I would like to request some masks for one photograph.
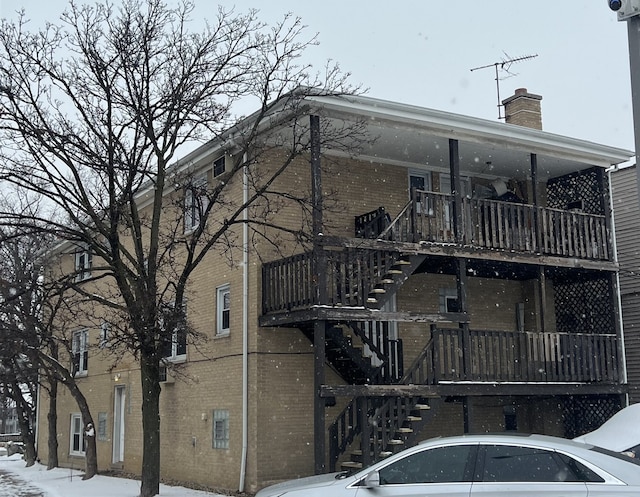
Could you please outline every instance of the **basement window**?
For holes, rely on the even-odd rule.
[[[213,449],[229,449],[229,410],[213,410]]]

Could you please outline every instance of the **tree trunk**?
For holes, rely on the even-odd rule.
[[[15,403],[17,415],[22,441],[24,445],[24,452],[23,456],[27,467],[34,466],[36,458],[35,439],[32,427],[31,418],[33,413],[30,405],[25,399],[20,386],[17,381],[13,381],[10,387],[10,394]]]
[[[49,408],[47,416],[48,440],[48,452],[47,469],[49,470],[58,467],[59,463],[58,458],[57,425],[57,398],[58,384],[57,380],[53,379],[50,381],[49,398]]]
[[[143,351],[140,358],[141,370],[141,382],[143,395],[142,402],[143,448],[143,453],[140,497],[153,497],[159,493],[160,475],[160,430],[159,399],[161,390],[159,380],[159,360],[147,356]]]
[[[95,426],[86,399],[74,381],[64,382],[79,407],[85,429],[85,437],[87,445],[85,455],[85,473],[82,480],[90,479],[98,473],[97,461]],[[87,431],[93,427],[93,436],[86,436]]]

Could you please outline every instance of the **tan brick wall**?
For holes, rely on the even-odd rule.
[[[203,342],[189,345],[187,360],[174,384],[164,384],[161,396],[161,473],[163,478],[233,489],[238,486],[242,445],[242,267],[240,255],[236,250],[231,260],[218,251],[212,251],[191,277],[187,302],[188,321],[203,335]],[[248,366],[249,386],[247,489],[252,490],[269,482],[311,474],[313,470],[313,351],[310,341],[297,329],[257,327],[261,308],[261,262],[252,246],[249,262]],[[325,163],[323,178],[325,193],[325,218],[327,233],[353,237],[354,217],[383,205],[393,217],[408,201],[408,172],[406,168],[362,161],[356,162],[337,159]],[[114,366],[112,357],[100,358],[99,349],[90,350],[89,376],[78,382],[88,398],[96,423],[99,412],[107,412],[108,442],[98,442],[98,457],[100,470],[111,467],[115,372],[120,374],[119,384],[127,385],[124,471],[140,473],[142,455],[141,396],[139,373],[135,362],[127,355]],[[515,329],[515,302],[525,302],[528,313],[527,327],[537,327],[534,317],[539,304],[532,283],[473,278],[468,282],[473,329]],[[455,278],[444,275],[422,274],[411,277],[398,293],[398,310],[438,313],[439,308],[438,288],[455,288]],[[463,420],[461,403],[446,403],[424,431],[425,437],[462,433]],[[82,461],[68,458],[69,436],[69,413],[78,411],[68,393],[62,389],[58,404],[60,457],[61,464],[78,466]],[[404,342],[406,366],[428,342],[429,324],[401,323],[398,330]],[[231,284],[231,335],[215,338],[216,310],[216,289],[222,284]],[[257,215],[267,208],[272,218],[296,228],[307,228],[306,221],[295,204],[261,203],[252,210]],[[274,190],[309,191],[309,163],[301,157],[293,164],[288,177],[274,184]],[[214,409],[228,409],[230,416],[230,446],[229,450],[212,448],[212,414]],[[292,236],[280,234],[275,238],[279,251],[265,242],[256,245],[264,261],[302,251]],[[478,428],[499,428],[503,408],[486,405],[479,408],[486,420]],[[346,401],[338,398],[338,406],[326,410],[327,429]],[[46,403],[43,396],[40,414],[41,427],[46,426]],[[91,340],[96,344],[99,331],[97,322],[90,325]],[[46,448],[46,429],[39,432],[39,448]],[[327,382],[333,384],[342,382],[328,369]],[[265,162],[265,168],[279,164],[275,155]],[[540,425],[544,430],[555,426],[551,420]],[[232,194],[241,195],[237,183]]]

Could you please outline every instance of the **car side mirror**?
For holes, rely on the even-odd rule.
[[[376,488],[380,486],[380,476],[378,471],[371,471],[365,478],[364,482],[364,486],[367,488]]]

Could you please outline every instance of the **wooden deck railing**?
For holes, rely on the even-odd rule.
[[[392,241],[415,242],[423,241],[445,243],[459,243],[481,248],[500,249],[526,253],[540,253],[557,256],[604,260],[612,258],[605,216],[535,206],[527,204],[484,199],[462,198],[462,223],[456,239],[454,227],[454,202],[451,194],[413,190],[411,200],[381,234],[379,238]]]
[[[469,331],[468,336],[460,329],[441,329],[433,328],[433,368],[434,382],[449,381],[542,382],[616,383],[620,381],[618,338],[612,334],[590,334],[580,333],[484,331],[475,330]]]
[[[283,311],[302,308],[320,304],[344,306],[363,306],[371,289],[388,271],[398,257],[398,252],[388,251],[345,249],[343,250],[329,250],[325,252],[327,264],[322,270],[327,290],[327,302],[318,302],[316,295],[317,282],[312,271],[312,252],[307,252],[290,257],[263,264],[263,313]]]

